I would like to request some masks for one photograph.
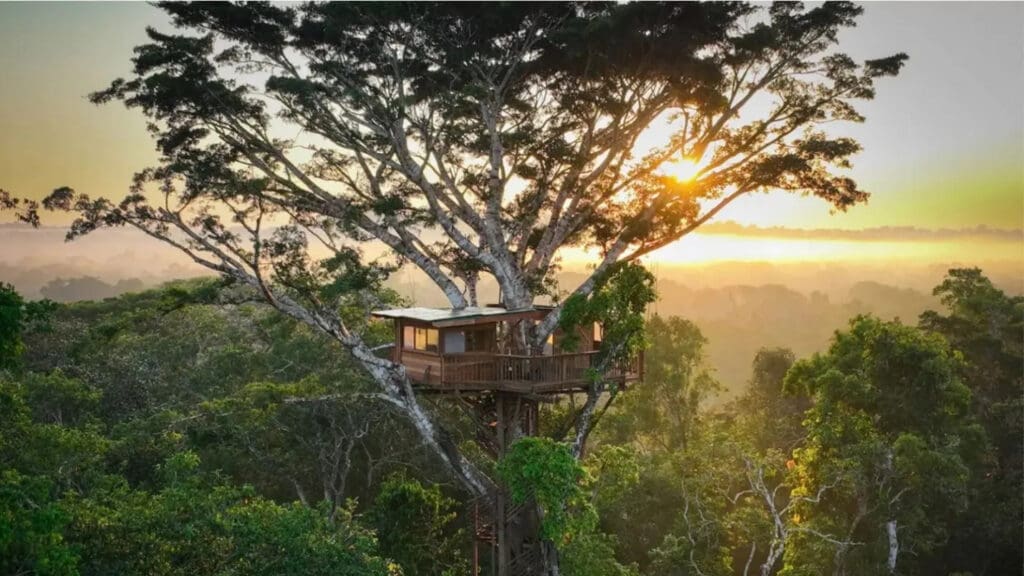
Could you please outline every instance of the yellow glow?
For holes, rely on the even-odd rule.
[[[643,258],[648,262],[675,265],[699,265],[725,261],[756,261],[786,263],[821,262],[943,262],[976,259],[978,244],[942,241],[873,242],[827,239],[803,239],[743,236],[722,234],[703,234],[696,232]],[[984,244],[987,258],[997,260],[1020,261],[1020,247],[1015,243],[996,242]],[[600,260],[598,253],[574,249],[563,252],[566,263],[594,263]]]
[[[675,264],[693,264],[720,261],[773,261],[777,262],[871,258],[871,247],[851,242],[835,241],[815,241],[769,238],[747,238],[742,236],[694,234],[665,247],[651,255],[651,260],[661,262]],[[892,247],[886,246],[881,249],[887,256],[892,257]]]
[[[685,182],[693,180],[699,175],[702,168],[701,163],[688,158],[684,158],[678,161],[662,164],[660,172],[681,182]]]

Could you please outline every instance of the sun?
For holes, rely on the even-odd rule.
[[[684,158],[677,161],[663,163],[659,171],[663,174],[673,178],[681,182],[688,182],[694,180],[700,173],[703,168],[700,163],[688,158]]]

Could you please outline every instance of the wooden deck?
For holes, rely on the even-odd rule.
[[[440,391],[464,391],[497,390],[530,393],[546,393],[585,389],[590,382],[589,373],[597,358],[597,352],[582,352],[539,356],[527,356],[485,353],[440,354],[437,373],[426,372],[419,380],[419,384]],[[620,383],[638,380],[641,376],[642,356],[614,366],[604,375],[607,379]]]

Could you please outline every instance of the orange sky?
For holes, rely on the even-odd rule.
[[[987,227],[1006,230],[1024,230],[1024,49],[1024,4],[869,3],[858,28],[844,32],[840,44],[857,60],[905,51],[911,58],[901,77],[881,81],[877,99],[863,106],[866,124],[835,127],[839,132],[857,138],[864,146],[851,173],[873,194],[869,204],[835,216],[822,201],[779,194],[750,196],[726,208],[716,220],[763,227],[864,230],[887,226],[911,226],[924,229]],[[162,13],[146,3],[0,3],[0,188],[39,198],[57,186],[68,185],[93,195],[123,195],[132,173],[157,159],[140,114],[114,105],[95,107],[84,96],[128,71],[132,47],[143,41],[145,25],[167,28]],[[797,238],[711,229],[663,250],[659,260],[685,263],[723,260],[920,259],[982,254],[1007,259],[1022,258],[1020,236],[935,236],[912,240],[870,235],[833,240],[813,235]]]

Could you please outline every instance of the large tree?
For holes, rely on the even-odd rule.
[[[739,3],[515,3],[502,4],[410,3],[264,4],[162,3],[178,31],[148,30],[149,42],[136,48],[133,73],[91,96],[97,104],[116,100],[145,114],[161,155],[160,164],[138,172],[128,196],[118,202],[58,188],[41,207],[78,213],[70,238],[110,226],[130,226],[179,249],[201,265],[257,289],[270,304],[339,341],[366,367],[379,385],[380,396],[408,416],[426,442],[471,492],[486,493],[491,483],[456,447],[418,400],[403,370],[371,349],[362,338],[371,289],[400,264],[416,266],[459,308],[476,304],[476,286],[481,277],[494,277],[507,307],[525,308],[552,291],[560,253],[568,247],[592,249],[596,263],[588,279],[557,294],[586,298],[621,264],[631,262],[691,232],[742,195],[776,189],[819,197],[841,211],[868,197],[843,171],[859,144],[820,130],[825,123],[863,120],[853,105],[874,96],[876,79],[897,74],[906,57],[900,54],[859,63],[836,49],[839,31],[854,25],[862,8],[840,1],[807,9],[797,2],[760,7]],[[539,348],[560,321],[560,307],[522,337],[522,346]],[[661,175],[664,163],[683,159],[699,163],[694,177],[682,180]],[[19,209],[24,220],[38,222],[37,206],[0,191],[0,206]],[[670,128],[658,147],[641,151],[636,142],[658,125]],[[383,257],[363,257],[369,245],[386,248]],[[323,259],[311,256],[311,243],[328,253]]]
[[[943,335],[954,349],[962,353],[965,361],[962,365],[964,382],[971,388],[973,414],[986,430],[992,451],[971,477],[970,502],[966,515],[958,519],[961,528],[952,532],[950,542],[936,559],[936,565],[970,571],[975,574],[1020,574],[1024,567],[1024,551],[1021,546],[1024,535],[1024,505],[1022,491],[1024,479],[1024,372],[1024,347],[1021,342],[1024,331],[1024,297],[1008,295],[998,288],[978,268],[950,269],[946,278],[933,290],[948,310],[946,314],[927,310],[920,318],[920,327]]]
[[[951,518],[967,504],[968,481],[985,451],[984,432],[969,412],[971,392],[957,374],[961,358],[942,337],[915,328],[862,316],[851,320],[848,332],[837,332],[828,351],[796,363],[786,376],[787,390],[811,396],[814,403],[805,416],[806,442],[794,453],[796,486],[792,493],[806,500],[794,507],[793,543],[786,548],[784,574],[788,576],[808,574],[896,574],[921,573],[917,558],[944,543],[957,525]]]
[[[20,368],[20,357],[24,350],[23,333],[27,328],[44,326],[49,315],[54,310],[54,304],[48,300],[44,300],[36,302],[28,302],[10,285],[0,281],[0,371],[6,370],[13,371]],[[0,198],[0,208],[2,208],[2,198]],[[0,197],[4,192],[0,191]]]

